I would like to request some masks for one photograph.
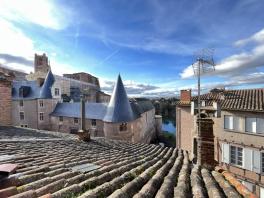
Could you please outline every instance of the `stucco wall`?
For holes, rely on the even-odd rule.
[[[27,125],[29,128],[42,129],[47,130],[51,130],[50,122],[50,118],[49,114],[52,112],[55,107],[58,100],[56,99],[35,99],[33,100],[23,100],[23,106],[20,106],[20,104],[19,100],[13,100],[12,103],[12,124],[15,126]],[[42,112],[44,116],[44,120],[43,121],[39,120],[39,113]],[[24,112],[24,120],[20,120],[20,112]],[[41,100],[43,101],[43,107],[40,107],[39,102]]]
[[[63,117],[63,121],[61,122],[59,121],[59,117],[57,117],[51,116],[51,122],[52,130],[57,131],[68,133],[72,132],[71,131],[71,129],[73,129],[77,131],[80,129],[80,119],[78,119],[78,123],[74,123],[74,118],[70,117]],[[86,129],[87,129],[91,132],[91,136],[94,137],[104,137],[103,127],[104,125],[102,121],[100,120],[96,120],[96,126],[92,126],[92,122],[90,119],[86,119],[85,123],[86,125]]]
[[[191,115],[191,107],[189,106],[182,106],[180,107],[176,107],[176,127],[177,125],[176,139],[177,147],[186,150],[191,153],[192,153],[192,148],[194,133],[195,129],[194,122],[194,116]]]

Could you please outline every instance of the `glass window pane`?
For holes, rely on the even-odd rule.
[[[257,118],[257,133],[263,133],[264,135],[264,118]]]
[[[256,132],[256,118],[246,118],[246,132],[252,132],[250,133]]]

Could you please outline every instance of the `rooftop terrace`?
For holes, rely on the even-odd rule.
[[[164,147],[157,145],[151,145],[136,143],[131,143],[120,141],[106,140],[102,138],[92,140],[88,143],[78,141],[74,135],[16,128],[2,128],[0,130],[0,164],[14,163],[19,165],[16,172],[7,177],[0,179],[0,197],[42,197],[103,197],[121,198],[136,197],[156,197],[160,198],[181,197],[241,197],[241,190],[231,185],[224,175],[217,171],[213,171],[193,165],[190,161],[187,152],[171,148]]]

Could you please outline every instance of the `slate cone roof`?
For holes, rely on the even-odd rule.
[[[107,122],[128,122],[136,119],[139,118],[139,115],[135,112],[133,110],[128,99],[127,94],[125,89],[120,75],[118,75],[118,78],[113,91],[110,101],[108,105],[107,111],[105,116],[103,120]]]
[[[93,140],[88,143],[77,141],[75,137],[67,134],[58,136],[57,132],[53,134],[30,130],[25,130],[14,128],[8,129],[0,128],[0,134],[5,134],[1,136],[0,145],[0,164],[7,163],[15,163],[19,165],[16,173],[10,175],[8,178],[0,179],[0,197],[10,196],[14,198],[31,197],[52,197],[56,198],[63,197],[109,197],[113,198],[146,197],[168,198],[177,197],[232,197],[236,198],[241,196],[238,192],[225,178],[222,174],[216,171],[212,171],[193,165],[190,161],[187,152],[173,148],[164,147],[157,145],[150,145],[138,143],[132,143],[121,141],[107,140],[102,138]],[[101,167],[88,172],[76,171],[75,166],[88,164],[88,162]],[[28,138],[19,140],[19,136]]]

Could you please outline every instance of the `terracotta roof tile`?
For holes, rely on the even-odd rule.
[[[17,172],[4,179],[0,180],[0,193],[5,193],[11,196],[19,198],[24,197],[46,197],[53,198],[70,197],[108,197],[114,198],[121,197],[157,197],[161,198],[177,196],[178,197],[212,197],[234,195],[239,195],[239,193],[219,172],[202,169],[197,166],[193,166],[186,151],[154,145],[150,145],[138,143],[131,143],[123,141],[106,140],[101,138],[92,140],[88,143],[78,141],[72,138],[68,138],[64,137],[59,140],[52,140],[54,137],[35,140],[30,138],[26,141],[13,140],[7,141],[5,136],[5,141],[0,140],[0,155],[5,155],[12,152],[15,157],[3,159],[0,163],[18,163],[18,167]],[[86,164],[95,164],[101,166],[97,169],[86,172],[72,170],[77,165],[83,165]],[[23,131],[19,131],[19,135],[23,135]]]
[[[214,101],[219,101],[223,110],[234,110],[255,111],[260,111],[260,112],[264,111],[264,88],[259,88],[261,89],[254,89],[234,90],[223,90],[222,92],[218,92],[214,93],[210,92],[206,94],[201,95],[201,100],[203,100],[207,101],[207,105],[212,105],[213,100]],[[199,98],[196,96],[192,98],[193,102]]]

